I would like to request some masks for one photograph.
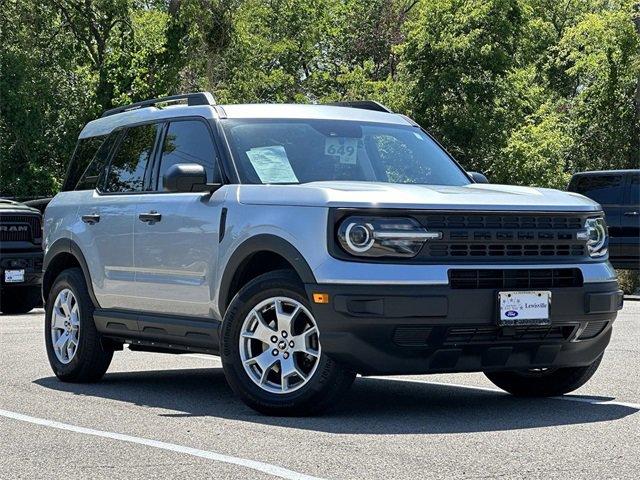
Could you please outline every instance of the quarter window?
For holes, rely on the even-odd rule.
[[[90,190],[95,189],[100,178],[104,179],[104,175],[108,162],[110,152],[118,136],[119,132],[114,132],[107,137],[102,143],[100,147],[82,175],[82,176],[75,187],[75,190]]]
[[[139,192],[144,190],[145,171],[150,161],[159,125],[152,124],[129,128],[124,132],[124,137],[114,155],[109,168],[104,190],[109,193],[120,192]]]
[[[158,190],[163,191],[163,175],[174,164],[195,163],[203,166],[207,174],[207,182],[220,182],[220,175],[217,164],[214,146],[210,133],[206,125],[200,121],[180,121],[170,123],[163,145],[158,184]]]
[[[79,139],[68,169],[66,178],[61,191],[66,191],[73,190],[76,186],[79,180],[87,168],[101,146],[105,142],[106,135],[97,136]]]

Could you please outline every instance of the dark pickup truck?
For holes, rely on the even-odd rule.
[[[593,171],[574,174],[569,184],[568,191],[579,193],[601,204],[605,214],[605,218],[609,232],[609,256],[611,264],[616,268],[623,269],[640,270],[640,169],[629,170]]]
[[[25,313],[41,304],[41,291],[43,258],[42,241],[42,217],[38,210],[10,200],[0,199],[0,311],[5,314]]]

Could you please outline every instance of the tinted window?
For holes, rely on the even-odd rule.
[[[106,135],[79,139],[68,169],[66,178],[62,188],[63,191],[73,190],[81,176],[85,171],[105,139]]]
[[[419,129],[414,127],[338,120],[225,120],[223,124],[243,183],[302,183],[318,181],[356,181],[442,185],[466,185],[470,183],[466,175],[432,139]]]
[[[588,175],[580,178],[577,183],[576,190],[578,193],[582,194],[603,205],[610,204],[622,204],[623,184],[621,175],[608,175],[602,176]]]
[[[127,129],[112,159],[104,188],[105,192],[135,192],[144,190],[145,171],[150,159],[155,141],[158,125],[152,124]]]
[[[87,167],[75,188],[75,190],[91,190],[95,188],[100,178],[104,178],[104,175],[107,165],[109,154],[118,136],[118,133],[113,133],[103,141],[97,152]]]
[[[171,123],[168,128],[163,147],[158,185],[158,190],[163,190],[163,175],[172,165],[182,163],[196,163],[202,165],[206,170],[208,182],[220,182],[220,176],[218,171],[214,147],[208,127],[202,121],[181,121]]]
[[[636,173],[630,175],[630,182],[629,195],[626,204],[630,205],[634,205],[636,206],[640,205],[640,174]]]

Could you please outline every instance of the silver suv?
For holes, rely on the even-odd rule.
[[[326,105],[216,105],[208,92],[145,101],[106,112],[83,129],[62,191],[48,206],[45,217],[43,294],[46,301],[46,346],[53,371],[64,382],[98,381],[105,373],[115,352],[127,344],[131,350],[173,353],[196,352],[220,355],[229,385],[250,407],[269,414],[313,414],[338,402],[357,374],[372,375],[473,371],[485,372],[491,382],[516,395],[547,396],[570,392],[588,381],[600,362],[623,298],[607,256],[607,232],[600,205],[580,195],[546,189],[488,184],[480,174],[466,173],[434,139],[413,121],[373,102]]]

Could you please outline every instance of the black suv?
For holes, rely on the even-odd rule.
[[[601,171],[585,172],[574,174],[569,184],[568,191],[579,193],[601,204],[603,208],[610,235],[609,254],[610,261],[615,268],[636,270],[640,269],[640,170],[613,170],[609,171]]]
[[[41,304],[41,292],[43,257],[41,215],[38,210],[10,200],[0,199],[0,311],[5,314],[26,313]]]

